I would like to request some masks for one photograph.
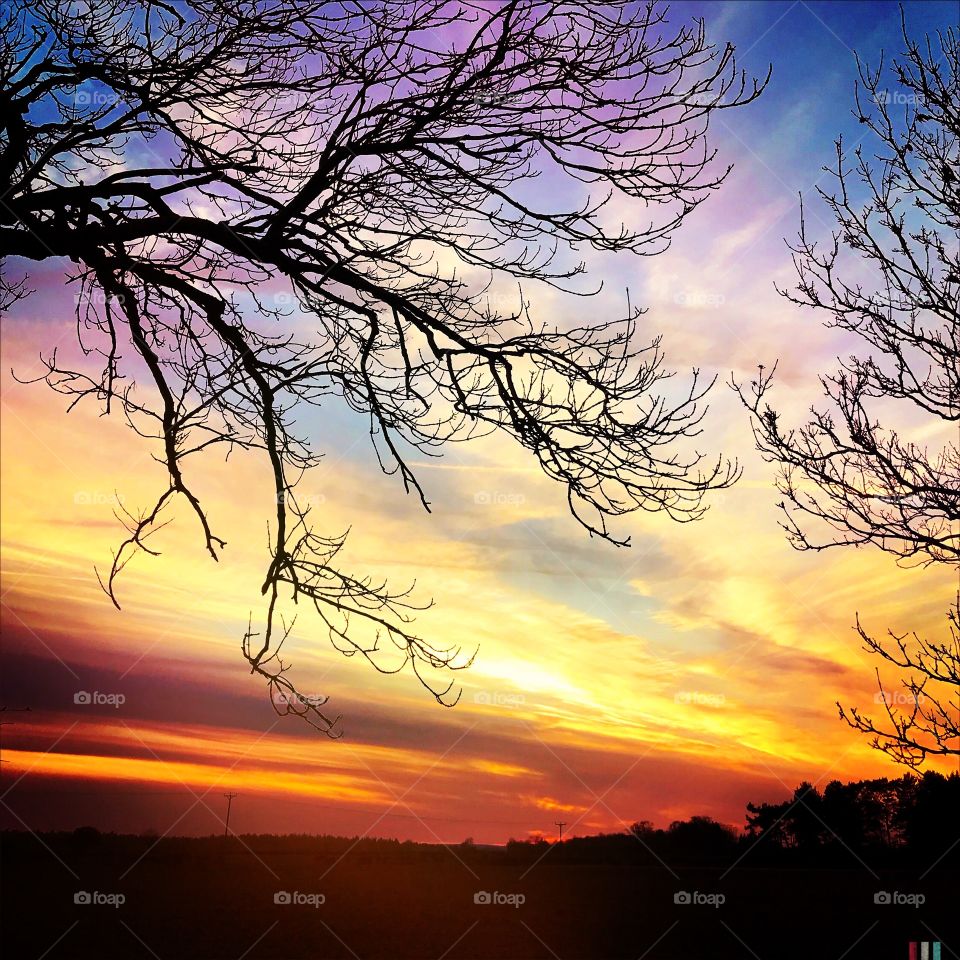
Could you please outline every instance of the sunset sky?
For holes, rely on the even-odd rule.
[[[592,254],[588,277],[605,289],[586,301],[530,285],[533,314],[570,321],[622,315],[626,293],[649,308],[640,337],[662,333],[667,362],[683,378],[693,366],[718,377],[700,448],[740,460],[745,473],[736,487],[713,496],[705,519],[685,526],[648,514],[621,519],[616,533],[632,537],[627,550],[592,540],[567,512],[565,496],[508,437],[458,445],[441,459],[418,464],[432,514],[379,471],[364,422],[331,402],[303,425],[326,459],[301,484],[327,534],[350,530],[345,567],[415,587],[414,597],[435,603],[416,620],[422,636],[479,652],[472,667],[458,675],[464,693],[454,709],[438,706],[407,671],[386,677],[332,649],[316,619],[304,610],[285,649],[302,692],[328,696],[345,735],[333,742],[296,720],[275,715],[262,680],[249,675],[239,647],[249,616],[258,621],[272,487],[264,462],[252,455],[204,461],[193,479],[227,548],[219,565],[210,560],[185,509],[156,539],[161,557],[137,556],[118,585],[122,612],[113,608],[96,581],[123,534],[112,510],[147,505],[164,482],[164,468],[123,422],[82,404],[66,416],[64,399],[43,386],[17,383],[40,374],[39,351],[75,352],[74,287],[64,287],[64,263],[8,263],[14,272],[29,267],[34,294],[4,318],[2,377],[2,705],[33,707],[3,727],[0,826],[50,830],[91,824],[105,830],[201,834],[223,831],[224,792],[236,792],[231,825],[238,832],[323,832],[485,843],[555,831],[554,820],[574,834],[613,830],[643,818],[661,825],[700,812],[740,827],[747,800],[780,800],[799,783],[903,773],[838,720],[835,701],[874,708],[874,664],[852,630],[856,614],[869,630],[942,634],[956,576],[944,570],[906,570],[875,550],[795,553],[778,528],[773,468],[755,454],[748,419],[726,382],[780,359],[775,398],[795,423],[819,397],[817,378],[853,345],[775,293],[795,277],[784,239],[795,235],[803,193],[811,232],[828,237],[830,224],[811,196],[839,134],[853,147],[865,130],[852,116],[856,50],[870,63],[901,49],[899,9],[895,3],[734,3],[672,4],[672,24],[702,14],[711,40],[735,42],[740,66],[759,77],[773,64],[770,86],[756,103],[715,117],[711,140],[734,170],[725,186],[686,221],[669,251],[655,258]],[[957,23],[956,3],[905,3],[908,26],[915,36]],[[932,448],[947,440],[919,421],[906,428]],[[79,691],[122,696],[122,704],[76,704]]]

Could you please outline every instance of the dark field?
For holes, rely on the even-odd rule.
[[[382,842],[258,837],[155,840],[131,837],[6,834],[3,839],[4,898],[2,947],[5,958],[259,958],[509,958],[728,958],[907,959],[909,940],[942,940],[942,960],[956,957],[960,922],[960,874],[955,866],[878,868],[855,863],[846,867],[762,866],[753,854],[727,873],[727,866],[688,867],[647,864],[571,862],[552,849],[534,866],[535,855],[490,848],[434,847]],[[880,890],[925,896],[922,906],[873,903]],[[720,905],[674,903],[677,891],[724,895]],[[474,903],[479,892],[524,895],[522,905]],[[325,896],[322,905],[274,903],[279,892]],[[125,898],[123,904],[73,902],[79,892]]]

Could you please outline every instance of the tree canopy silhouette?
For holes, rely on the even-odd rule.
[[[380,3],[262,0],[42,0],[4,4],[0,63],[3,193],[0,208],[0,256],[71,261],[79,289],[78,332],[87,364],[61,365],[55,351],[45,358],[45,380],[73,404],[86,399],[123,415],[138,435],[157,444],[168,479],[153,505],[124,515],[128,533],[101,583],[117,604],[117,577],[135,552],[146,550],[175,500],[186,503],[214,560],[227,545],[191,486],[189,467],[202,451],[260,450],[272,473],[276,503],[264,583],[265,626],[246,632],[243,654],[284,705],[328,732],[336,721],[292,687],[279,650],[290,629],[278,606],[291,599],[315,608],[337,648],[393,672],[379,654],[391,642],[438,700],[449,703],[452,686],[434,681],[431,669],[467,665],[458,648],[433,645],[413,632],[411,593],[341,571],[337,561],[345,537],[317,531],[295,487],[320,455],[296,431],[295,415],[334,396],[365,416],[382,466],[429,506],[410,457],[496,429],[514,437],[567,492],[571,512],[591,534],[620,543],[607,521],[633,510],[664,511],[681,522],[700,516],[705,492],[734,482],[737,465],[683,448],[698,433],[708,384],[695,371],[685,388],[667,390],[659,337],[639,346],[634,336],[642,310],[628,303],[624,316],[562,324],[537,317],[522,285],[545,284],[584,295],[577,249],[657,254],[675,230],[726,177],[706,139],[712,114],[753,100],[764,86],[738,70],[732,47],[709,45],[701,21],[672,28],[658,3],[579,4],[553,0]],[[488,295],[494,277],[519,284],[514,308],[499,308]],[[298,309],[285,312],[263,294],[271,279],[288,283]],[[3,290],[8,305],[29,291],[8,277]],[[133,391],[136,376],[151,389]]]
[[[803,783],[795,789],[793,797],[779,803],[747,803],[746,834],[752,845],[763,839],[774,848],[824,853],[830,850],[894,850],[899,848],[923,855],[946,855],[957,834],[955,811],[960,795],[960,775],[955,773],[947,777],[933,771],[925,771],[921,777],[908,773],[897,779],[881,778],[849,782],[832,781],[821,791],[814,785]]]
[[[799,285],[780,292],[792,302],[817,310],[829,325],[852,335],[862,352],[841,361],[838,369],[819,378],[826,402],[804,426],[788,429],[767,399],[775,368],[748,386],[734,385],[751,414],[758,450],[780,467],[782,524],[791,543],[800,550],[820,550],[839,545],[876,546],[906,564],[960,564],[960,448],[956,441],[960,410],[960,37],[953,27],[922,43],[910,39],[904,22],[904,53],[889,72],[860,62],[855,114],[865,129],[865,142],[850,153],[838,139],[835,164],[827,169],[834,186],[817,191],[837,227],[825,244],[811,237],[803,214],[798,241],[791,247]],[[857,630],[867,649],[903,672],[902,690],[878,693],[886,717],[876,722],[858,710],[840,708],[840,716],[898,761],[916,767],[930,755],[960,754],[960,641],[957,631],[960,608],[955,602],[948,614],[948,636],[939,642],[905,632],[875,638],[857,621]],[[907,440],[898,422],[911,431],[922,423],[924,441]]]

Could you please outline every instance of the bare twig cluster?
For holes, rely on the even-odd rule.
[[[898,669],[903,675],[896,690],[885,687],[877,670],[878,694],[876,699],[882,705],[881,720],[875,721],[855,707],[845,708],[838,704],[841,718],[852,727],[869,736],[874,747],[886,753],[897,762],[917,769],[931,756],[960,755],[960,703],[957,699],[960,682],[960,595],[948,613],[948,639],[941,642],[925,639],[916,633],[900,634],[890,631],[884,639],[871,636],[857,619],[857,631],[867,650]]]

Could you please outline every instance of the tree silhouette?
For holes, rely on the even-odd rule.
[[[243,653],[282,705],[329,732],[336,721],[292,687],[279,651],[292,626],[278,612],[282,600],[313,606],[337,648],[390,673],[407,664],[440,702],[451,702],[451,684],[436,685],[430,669],[467,666],[459,648],[435,646],[413,633],[411,593],[342,572],[337,562],[345,537],[318,533],[295,487],[319,456],[295,430],[294,414],[334,396],[365,416],[382,466],[429,507],[410,453],[436,454],[444,445],[496,430],[512,435],[567,490],[571,513],[593,535],[619,543],[607,521],[633,510],[664,511],[681,522],[701,516],[705,492],[734,482],[737,465],[683,449],[682,440],[698,435],[708,388],[695,370],[687,387],[667,391],[659,338],[638,346],[634,336],[642,310],[628,302],[625,316],[564,325],[535,318],[521,284],[545,284],[583,295],[576,250],[660,252],[674,230],[726,178],[706,140],[711,115],[756,98],[763,85],[738,72],[732,46],[710,46],[701,21],[671,29],[657,3],[475,2],[360,3],[322,0],[170,0],[39,1],[4,5],[0,63],[4,189],[0,216],[0,256],[70,260],[79,290],[78,333],[88,365],[77,370],[46,357],[45,380],[74,405],[85,398],[124,416],[137,434],[158,444],[169,481],[150,508],[123,516],[129,532],[101,583],[115,604],[119,572],[165,522],[173,500],[186,502],[214,560],[225,545],[191,486],[187,469],[201,451],[257,450],[270,465],[276,502],[264,582],[265,624],[244,636]],[[289,285],[299,310],[286,311],[264,296],[264,283],[277,277]],[[495,277],[517,283],[515,306],[501,310],[488,296]],[[637,201],[643,222],[617,223],[617,203]],[[378,654],[392,642],[401,652],[400,667],[389,666]],[[28,292],[9,278],[3,290],[8,304]],[[133,390],[133,376],[145,379],[151,391]],[[546,200],[537,179],[553,177]]]
[[[779,291],[791,301],[825,314],[826,323],[855,337],[864,353],[842,360],[838,369],[819,378],[827,403],[801,428],[789,429],[766,399],[776,369],[764,371],[748,386],[733,384],[751,415],[757,446],[766,460],[778,463],[784,528],[791,543],[800,550],[820,550],[839,545],[874,545],[906,564],[960,564],[960,446],[947,437],[947,428],[960,423],[960,118],[960,39],[953,27],[921,44],[910,39],[903,23],[905,54],[892,65],[893,90],[887,89],[883,61],[874,71],[860,61],[855,113],[874,145],[872,156],[860,145],[850,154],[838,139],[835,165],[824,170],[833,178],[833,190],[817,189],[837,227],[825,246],[810,236],[803,213],[798,241],[791,249],[799,280],[797,288]],[[904,670],[905,710],[880,686],[887,719],[877,724],[856,710],[840,710],[840,716],[898,761],[917,766],[930,754],[960,754],[960,674],[956,628],[959,607],[952,606],[948,641],[935,642],[891,632],[887,640],[873,638],[857,621],[857,629],[868,650]],[[905,439],[898,423],[913,431],[918,420],[933,444]]]
[[[805,782],[795,789],[793,797],[780,803],[747,804],[746,839],[751,847],[763,838],[775,848],[825,854],[831,851],[903,849],[926,855],[933,851],[942,852],[956,832],[954,811],[960,795],[960,774],[946,777],[934,771],[925,771],[921,777],[910,772],[897,779],[881,778],[844,783],[834,780],[826,786],[821,794],[815,786]]]

